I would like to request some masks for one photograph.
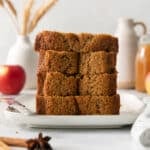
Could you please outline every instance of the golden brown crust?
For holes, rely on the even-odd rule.
[[[85,45],[81,50],[81,52],[89,52],[100,51],[113,52],[117,52],[118,48],[118,42],[117,38],[111,36],[111,35],[104,34],[100,34],[98,35],[94,35],[92,39],[88,41]]]
[[[117,52],[118,50],[118,39],[110,35],[106,34],[94,34],[84,33],[78,34],[68,33],[64,33],[48,31],[43,31],[37,35],[35,42],[35,50],[38,51],[42,49],[45,50],[54,50],[69,51],[80,52],[80,53],[84,52],[101,51],[105,51],[109,52],[110,51]]]
[[[85,48],[87,44],[90,43],[90,42],[94,36],[93,34],[87,33],[82,33],[78,35],[80,42],[80,53],[82,49],[83,51],[84,48],[84,46]]]
[[[46,105],[45,101],[44,96],[36,96],[36,113],[39,114],[46,114],[46,110],[45,103]]]
[[[44,82],[46,77],[46,72],[38,72],[37,75],[37,94],[39,95],[43,95]]]
[[[35,45],[35,50],[39,51],[40,50],[60,50],[64,51],[66,50],[70,51],[70,47],[63,34],[58,32],[53,32],[45,31],[41,33],[36,36]]]
[[[44,50],[40,50],[39,53],[39,59],[38,61],[37,72],[41,71],[40,70],[40,68],[43,64],[45,55],[45,51]]]
[[[78,52],[80,49],[80,43],[79,39],[77,35],[73,33],[62,33],[64,36],[66,40],[66,41],[68,44],[70,48],[67,50],[69,51],[72,50],[70,51]]]

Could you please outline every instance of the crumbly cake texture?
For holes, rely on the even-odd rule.
[[[114,95],[116,94],[117,82],[116,84],[117,73],[107,74],[107,73],[96,75],[87,75],[79,76],[81,75],[73,76],[68,76],[58,72],[39,72],[37,76],[38,76],[38,89],[37,91],[38,95],[53,96],[60,96],[83,95],[90,95],[99,96]]]
[[[59,51],[49,50],[45,52],[41,51],[41,57],[43,57],[43,61],[40,66],[39,69],[40,71],[55,72],[61,72],[61,73],[73,75],[78,73],[78,53],[73,52]],[[45,53],[45,54],[42,53],[46,52]]]
[[[46,72],[46,77],[44,82],[43,93],[44,91],[44,96],[70,96],[77,95],[77,79],[73,76],[67,76],[61,73],[57,72],[48,72],[47,74]]]
[[[83,53],[80,55],[80,59],[79,70],[80,74],[84,75],[89,74],[94,74],[109,73],[113,73],[115,71],[116,61],[116,53],[112,52],[108,52],[100,51],[98,52],[87,53]]]
[[[37,73],[37,85],[36,110],[38,114],[57,115],[89,115],[118,114],[120,106],[120,99],[116,92],[117,86],[116,79],[117,81],[116,64],[116,57],[118,50],[118,39],[110,35],[104,34],[95,34],[83,33],[79,34],[54,32],[49,31],[45,31],[38,34],[35,41],[35,50],[39,52],[39,61]]]
[[[36,51],[43,50],[48,50],[65,51],[84,52],[101,51],[105,51],[109,52],[110,51],[117,52],[118,50],[118,42],[117,38],[107,34],[99,34],[95,35],[86,33],[77,34],[69,33],[64,33],[47,31],[43,31],[36,36],[35,45],[35,49]]]
[[[74,115],[78,114],[78,110],[75,98],[74,96],[68,96],[64,97],[58,96],[37,96],[36,101],[36,112],[39,114],[56,115]]]
[[[115,73],[111,74],[103,73],[105,74],[93,75],[85,75],[80,79],[79,86],[79,95],[89,95],[100,96],[115,95],[116,93],[116,87],[117,89],[116,80],[117,74]]]
[[[36,101],[36,110],[38,114],[57,115],[101,115],[105,114],[106,115],[113,114],[117,114],[119,113],[120,103],[120,99],[119,95],[116,95],[112,96],[68,96],[64,97],[58,96],[37,96]]]
[[[78,106],[79,112],[79,114],[84,115],[94,115],[99,114],[103,115],[110,114],[117,114],[119,113],[120,103],[120,99],[119,95],[114,95],[112,96],[78,96],[76,97],[76,101]]]
[[[115,72],[116,70],[116,53],[112,52],[98,51],[99,52],[84,53],[78,54],[80,53],[62,51],[46,50],[48,51],[41,50],[39,54],[39,59],[38,72],[49,71],[59,72],[70,75],[74,75],[80,73],[81,75],[92,74],[111,73]]]

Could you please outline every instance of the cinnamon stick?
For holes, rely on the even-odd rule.
[[[26,139],[14,138],[4,137],[0,137],[0,141],[10,146],[21,147],[27,147],[27,143],[26,142],[27,140]],[[1,144],[0,143],[0,145],[1,145]]]
[[[0,141],[0,150],[10,150],[9,146],[4,143],[5,142]]]
[[[43,136],[42,133],[39,133],[38,137],[33,139],[26,139],[18,138],[4,137],[0,137],[0,150],[10,150],[9,147],[9,146],[22,147],[27,148],[29,150],[33,150],[37,148],[39,149],[46,150],[52,150],[52,148],[50,144],[49,145],[49,140],[52,138],[48,136]]]

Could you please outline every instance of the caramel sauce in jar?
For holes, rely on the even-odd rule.
[[[138,51],[136,56],[135,67],[135,86],[136,90],[141,92],[145,92],[145,80],[146,76],[148,73],[149,71],[150,73],[150,44],[144,44],[142,45],[141,45]]]

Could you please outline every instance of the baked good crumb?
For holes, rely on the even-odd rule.
[[[102,115],[115,114],[119,114],[120,103],[120,99],[119,95],[115,95],[111,96],[77,96],[76,99],[79,111],[79,114],[84,115],[97,115],[95,114]]]
[[[43,91],[45,96],[70,96],[77,95],[77,79],[73,76],[67,76],[61,73],[57,72],[49,72],[46,74],[46,78],[45,78]]]
[[[112,96],[64,96],[66,97],[58,96],[37,96],[36,99],[36,110],[38,114],[55,115],[100,115],[117,114],[119,113],[120,103],[120,99],[119,95],[114,95]]]
[[[117,74],[115,73],[110,74],[104,73],[105,74],[93,75],[85,75],[82,77],[81,78],[79,84],[79,95],[84,95],[101,96],[107,96],[114,95],[116,94],[117,84]]]
[[[83,75],[90,74],[94,74],[92,75],[96,74],[107,73],[111,73],[115,72],[116,68],[116,53],[112,52],[98,51],[99,52],[83,53],[81,54],[80,57],[79,73]]]
[[[43,61],[39,67],[39,71],[56,72],[61,72],[61,73],[73,75],[78,73],[78,60],[79,58],[78,53],[74,52],[59,51],[49,50],[45,52],[43,59]],[[42,51],[41,53],[42,57],[43,55]]]
[[[55,115],[97,115],[118,114],[120,106],[120,98],[117,92],[117,85],[116,58],[118,50],[118,40],[117,38],[107,34],[97,34],[83,33],[79,34],[69,33],[64,33],[52,31],[45,31],[38,34],[35,41],[35,50],[39,52],[39,60],[37,72],[37,88],[36,107],[36,111],[38,114]]]
[[[65,33],[50,31],[43,31],[36,36],[35,45],[35,49],[36,51],[43,50],[51,50],[62,51],[66,51],[85,52],[100,51],[104,51],[111,52],[109,51],[117,52],[118,50],[118,40],[117,38],[107,34],[97,34],[83,33],[79,34],[69,33]]]
[[[60,96],[37,96],[36,99],[36,104],[37,102],[36,108],[36,112],[39,114],[56,115],[77,115],[78,113],[78,109],[76,103],[75,97],[73,96],[68,96],[64,97]]]

